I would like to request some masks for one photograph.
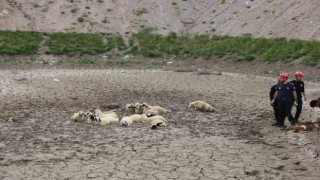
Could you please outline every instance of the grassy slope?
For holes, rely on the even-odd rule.
[[[48,48],[47,54],[66,55],[71,56],[78,53],[83,54],[102,54],[112,50],[122,51],[131,54],[141,54],[146,57],[161,57],[165,55],[174,55],[181,58],[185,58],[190,57],[194,58],[201,57],[209,59],[214,55],[222,56],[227,55],[239,61],[243,60],[250,61],[257,59],[270,62],[282,61],[283,62],[290,62],[300,58],[304,64],[315,65],[319,63],[320,55],[320,41],[288,40],[284,38],[256,38],[249,36],[236,37],[224,36],[197,35],[192,37],[187,35],[181,36],[177,36],[174,32],[165,36],[157,34],[153,34],[151,30],[146,29],[131,37],[128,44],[125,44],[123,38],[119,35],[107,36],[107,44],[103,40],[103,35],[99,34],[79,33],[55,33],[49,34],[45,44]],[[7,54],[11,55],[20,54],[26,55],[35,54],[44,36],[42,33],[34,32],[16,32],[0,31],[0,54]]]

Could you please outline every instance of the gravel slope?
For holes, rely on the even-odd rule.
[[[179,33],[185,33],[196,34],[201,33],[218,34],[241,35],[250,33],[256,36],[273,37],[283,37],[303,39],[320,39],[320,18],[319,13],[320,1],[316,0],[234,0],[226,0],[224,4],[217,0],[204,0],[200,1],[192,0],[83,0],[58,0],[54,1],[44,0],[4,0],[0,2],[0,29],[21,30],[29,30],[50,32],[57,31],[100,32],[130,34],[138,31],[143,27],[153,27],[160,33],[164,34],[173,31]],[[77,20],[81,17],[85,18],[82,23]]]

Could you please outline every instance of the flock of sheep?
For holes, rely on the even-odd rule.
[[[123,107],[126,112],[126,116],[122,117],[121,122],[120,120],[120,125],[125,126],[129,126],[134,123],[142,123],[150,125],[151,129],[155,129],[159,127],[166,127],[167,120],[164,116],[171,111],[159,106],[152,106],[145,103],[140,104],[139,102],[134,104],[128,104]],[[96,124],[105,125],[113,123],[119,123],[119,118],[115,111],[104,111],[104,112],[99,109],[93,109],[89,111],[80,111],[75,113],[71,116],[71,120],[75,122],[83,122],[91,124]],[[213,112],[214,108],[209,104],[203,101],[196,101],[189,103],[189,107],[196,110],[206,112]]]

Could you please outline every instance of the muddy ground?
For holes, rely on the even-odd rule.
[[[195,72],[180,72],[169,70],[87,69],[42,69],[12,70],[0,70],[0,110],[0,179],[145,179],[319,179],[320,162],[318,154],[319,142],[319,131],[297,134],[288,129],[283,131],[270,125],[274,120],[268,97],[269,88],[274,82],[273,78],[223,72],[206,75],[199,75]],[[105,111],[105,105],[118,102],[121,106],[133,102],[143,102],[160,105],[172,111],[168,116],[168,128],[153,130],[147,125],[135,124],[130,127],[122,127],[117,124],[102,126],[71,122],[69,119],[72,113],[88,109],[92,106],[98,106]],[[211,113],[196,112],[187,108],[189,102],[194,100],[204,100],[215,106],[217,112]],[[309,108],[306,101],[301,119],[313,120],[320,115],[318,110]],[[310,95],[316,97],[319,93],[320,83],[306,82]],[[121,118],[125,113],[118,107],[118,114]]]

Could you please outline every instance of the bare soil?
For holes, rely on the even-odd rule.
[[[0,179],[146,179],[318,179],[320,167],[319,154],[319,131],[296,134],[289,129],[284,131],[270,125],[274,120],[268,97],[269,88],[276,82],[273,78],[247,73],[243,74],[227,72],[222,69],[206,69],[212,73],[201,73],[201,68],[189,68],[189,72],[183,71],[179,66],[165,70],[157,69],[27,69],[0,69],[0,106],[1,110],[0,117]],[[93,106],[104,108],[107,104],[118,103],[122,106],[132,102],[145,102],[162,106],[172,111],[168,116],[168,128],[153,130],[146,124],[135,124],[130,127],[122,127],[117,124],[102,126],[71,122],[69,118],[75,112],[88,109]],[[215,106],[216,113],[204,113],[188,109],[188,103],[195,100],[203,100]],[[309,108],[306,101],[301,119],[313,120],[320,115],[318,110]],[[311,97],[318,95],[320,83],[306,82]],[[119,107],[116,111],[121,118],[125,113]]]

